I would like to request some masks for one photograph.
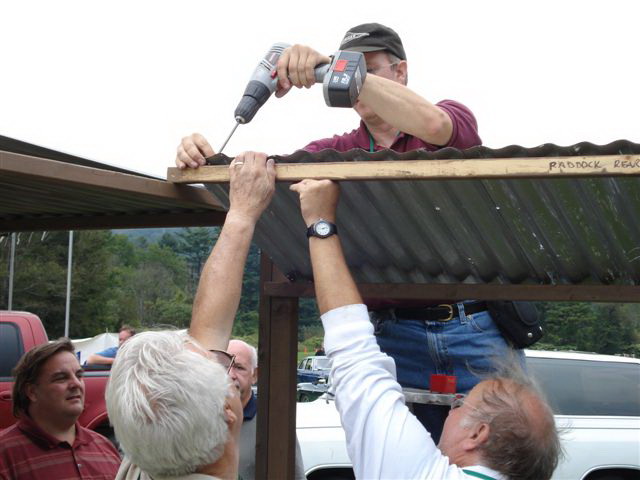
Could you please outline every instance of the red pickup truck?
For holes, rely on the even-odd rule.
[[[38,345],[48,342],[48,337],[43,325],[38,316],[31,313],[15,311],[0,311],[0,431],[12,425],[16,420],[12,413],[12,396],[13,380],[11,372],[23,354]],[[87,370],[84,377],[85,385],[85,409],[79,419],[81,425],[94,430],[113,440],[113,432],[108,420],[104,395],[109,374],[109,370]]]

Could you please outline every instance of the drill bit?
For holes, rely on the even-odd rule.
[[[218,152],[219,154],[222,153],[223,150],[229,141],[235,131],[240,124],[240,122],[236,121],[236,123],[231,132],[227,138]]]

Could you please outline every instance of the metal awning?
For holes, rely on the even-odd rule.
[[[203,188],[183,185],[174,185],[163,180],[52,151],[4,137],[0,137],[0,232],[47,230],[129,228],[144,227],[172,227],[202,225],[222,225],[226,211],[217,200]],[[31,155],[46,155],[41,158]],[[16,153],[15,150],[28,153]]]

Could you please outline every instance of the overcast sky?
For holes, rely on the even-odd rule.
[[[640,2],[633,0],[581,1],[414,0],[360,1],[155,1],[28,1],[0,2],[0,38],[2,66],[0,77],[0,134],[87,158],[165,177],[181,137],[196,131],[203,133],[217,150],[233,126],[233,112],[254,67],[274,41],[306,44],[328,55],[334,52],[348,27],[373,20],[393,27],[401,36],[409,59],[409,87],[433,102],[450,97],[467,105],[476,114],[484,144],[495,149],[512,143],[530,147],[549,142],[565,146],[585,140],[602,145],[621,138],[640,142],[640,28]],[[282,99],[271,98],[250,124],[240,126],[224,153],[230,154],[249,149],[287,154],[312,140],[355,129],[359,120],[354,111],[325,107],[320,85],[308,90],[294,91]]]

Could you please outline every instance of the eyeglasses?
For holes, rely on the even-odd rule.
[[[453,410],[457,409],[465,405],[469,408],[476,411],[480,411],[479,408],[469,403],[465,403],[465,402],[468,397],[461,394],[457,394],[461,396],[457,396],[452,402],[449,409]]]
[[[394,67],[398,65],[398,62],[397,62],[389,64],[375,67],[367,68],[367,73],[370,74],[374,74],[374,75],[379,71],[387,67]]]
[[[459,408],[463,406],[466,398],[465,396],[460,396],[455,398],[452,402],[449,409],[453,410]]]
[[[225,369],[228,374],[235,364],[235,360],[236,356],[229,353],[225,351],[219,350],[209,350],[214,356],[217,362],[221,364]]]

